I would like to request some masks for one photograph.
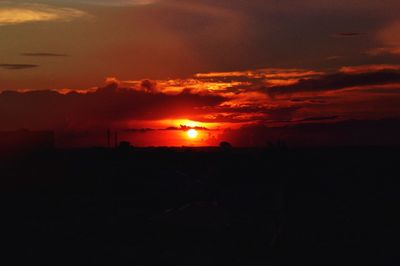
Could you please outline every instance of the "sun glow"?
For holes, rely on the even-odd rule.
[[[192,139],[193,139],[197,138],[198,134],[197,130],[193,129],[191,129],[187,131],[187,136]]]

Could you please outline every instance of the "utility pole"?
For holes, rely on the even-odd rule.
[[[107,129],[107,148],[111,148],[111,134],[110,129]]]
[[[118,146],[118,133],[119,132],[115,131],[115,136],[114,134],[115,138],[114,140],[115,142],[115,148],[119,147]]]

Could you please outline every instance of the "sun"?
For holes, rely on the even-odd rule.
[[[187,136],[192,139],[195,139],[198,135],[198,133],[196,129],[191,129],[187,131]]]

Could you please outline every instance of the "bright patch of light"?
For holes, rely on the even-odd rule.
[[[187,136],[192,139],[196,138],[198,135],[198,134],[197,130],[193,129],[191,129],[187,131]]]

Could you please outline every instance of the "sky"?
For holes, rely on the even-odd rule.
[[[107,129],[117,133],[121,140],[128,140],[138,146],[201,146],[216,145],[225,139],[239,146],[260,146],[273,139],[284,138],[298,144],[309,144],[319,138],[319,143],[380,144],[372,135],[395,134],[400,113],[400,2],[396,0],[297,0],[128,0],[122,1],[68,0],[38,1],[20,0],[0,2],[0,130],[56,130],[59,146],[103,145]],[[193,140],[186,135],[189,128],[195,128],[199,134]],[[385,137],[388,142],[397,142],[396,138]]]

